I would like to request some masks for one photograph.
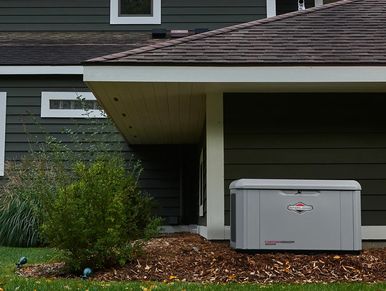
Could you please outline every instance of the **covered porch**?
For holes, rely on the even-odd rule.
[[[224,117],[224,94],[228,103],[237,104],[240,115],[243,105],[252,107],[240,95],[253,94],[254,98],[265,98],[274,94],[292,93],[305,94],[310,97],[315,93],[315,98],[322,96],[345,94],[365,94],[386,92],[386,67],[274,67],[173,67],[151,66],[87,66],[85,70],[85,81],[124,135],[129,144],[196,144],[201,154],[194,166],[199,176],[196,186],[198,190],[198,233],[209,239],[229,239],[228,206],[228,179],[233,176],[225,172],[226,162],[224,155],[224,143],[235,139],[224,131],[224,120],[232,119],[232,105],[227,104]],[[363,227],[363,237],[369,239],[386,239],[384,223],[380,222]],[[258,158],[265,160],[260,154],[253,153],[244,159],[254,160]],[[273,171],[263,176],[274,178],[278,170]],[[312,104],[315,99],[305,106],[306,110],[313,111]],[[242,170],[243,175],[253,175],[253,171]],[[272,101],[268,110],[275,112]],[[316,115],[315,118],[327,118],[328,111],[325,116]],[[303,178],[319,178],[316,176],[309,176]],[[243,127],[252,126],[244,122]],[[251,114],[251,108],[245,111]],[[287,177],[294,176],[290,172]],[[238,160],[232,163],[242,163]],[[382,218],[385,212],[380,212]],[[278,118],[273,114],[272,119]],[[321,174],[320,178],[326,178]]]

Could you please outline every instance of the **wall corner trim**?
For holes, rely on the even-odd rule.
[[[5,160],[5,142],[6,122],[6,113],[7,105],[6,107],[7,96],[6,92],[0,92],[0,176],[4,176]]]

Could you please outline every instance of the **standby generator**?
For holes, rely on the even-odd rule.
[[[357,181],[323,180],[286,180],[264,179],[242,179],[230,183],[230,217],[231,247],[242,250],[328,250],[357,251],[362,249],[361,236],[361,186]]]

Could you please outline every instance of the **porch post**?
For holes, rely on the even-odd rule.
[[[222,240],[225,238],[224,217],[224,144],[223,121],[223,93],[208,93],[206,97],[206,181],[207,203],[207,239],[218,240]]]

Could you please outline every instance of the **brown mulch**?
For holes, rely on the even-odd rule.
[[[322,253],[314,254],[300,254],[287,252],[271,253],[241,253],[230,248],[228,243],[222,242],[210,242],[197,235],[189,234],[176,234],[153,239],[146,244],[144,256],[122,268],[96,272],[93,276],[93,280],[110,281],[132,280],[171,281],[207,282],[220,283],[229,282],[290,283],[335,282],[373,282],[386,281],[386,248],[365,250],[359,254]],[[19,271],[21,275],[28,277],[67,277],[63,272],[63,263],[28,266]]]

